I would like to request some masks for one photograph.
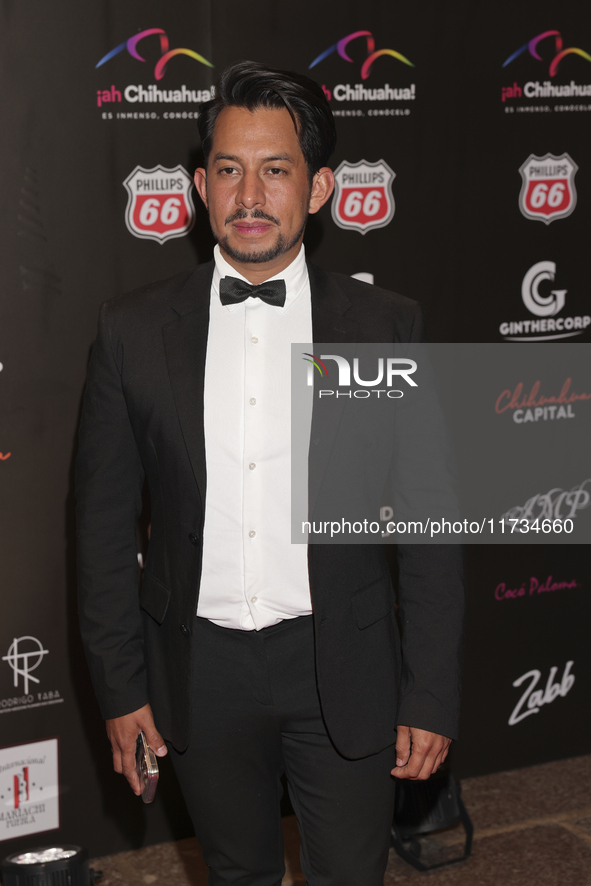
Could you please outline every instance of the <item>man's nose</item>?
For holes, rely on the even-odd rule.
[[[256,173],[245,172],[240,183],[236,196],[236,203],[248,209],[252,209],[253,207],[265,204],[265,197],[263,185],[259,177]]]

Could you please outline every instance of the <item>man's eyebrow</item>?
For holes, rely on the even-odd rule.
[[[290,155],[286,153],[277,154],[263,158],[262,162],[264,163],[276,161],[282,161],[295,164],[294,158]],[[221,152],[219,152],[214,155],[213,162],[220,161],[242,162],[238,156]]]

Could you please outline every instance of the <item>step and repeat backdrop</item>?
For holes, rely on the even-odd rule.
[[[166,759],[155,805],[146,809],[111,770],[110,753],[77,634],[72,477],[80,403],[99,304],[113,295],[208,261],[214,243],[191,181],[199,159],[196,118],[224,66],[243,57],[306,73],[321,83],[336,119],[339,141],[333,161],[338,185],[330,204],[310,222],[305,245],[314,262],[415,298],[424,306],[432,342],[503,342],[524,350],[539,341],[576,345],[591,341],[588,241],[591,218],[591,11],[575,0],[484,4],[446,0],[391,5],[376,1],[292,5],[262,0],[255,7],[232,0],[127,0],[28,2],[1,6],[1,228],[0,364],[1,604],[0,627],[0,857],[27,845],[59,840],[82,844],[96,855],[187,835],[191,829]],[[591,662],[587,633],[591,614],[589,557],[583,545],[469,546],[468,550],[468,615],[462,736],[454,751],[453,770],[462,777],[591,752],[591,721],[587,715]],[[564,439],[591,404],[591,378],[571,369],[567,355],[550,380],[525,371],[491,399],[489,410],[536,449],[559,423]],[[575,478],[565,456],[546,464],[546,480],[506,506],[525,515],[591,521],[591,468]],[[479,394],[471,388],[464,407],[469,414]]]

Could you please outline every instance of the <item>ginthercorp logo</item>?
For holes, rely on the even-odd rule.
[[[37,684],[41,681],[31,673],[41,664],[44,656],[48,654],[48,650],[44,649],[39,640],[31,636],[24,636],[20,638],[14,638],[8,652],[2,659],[7,662],[14,672],[14,688],[19,688],[19,678],[22,678],[24,695],[29,695],[29,683],[33,682]]]
[[[365,30],[359,30],[345,36],[319,54],[309,65],[310,70],[320,66],[319,73],[323,70],[322,63],[334,54],[347,63],[354,65],[359,64],[359,77],[362,82],[354,83],[338,83],[333,86],[321,84],[328,100],[346,104],[357,103],[378,102],[376,106],[367,109],[361,108],[353,110],[332,110],[335,116],[389,116],[409,116],[410,107],[386,106],[388,102],[407,102],[414,101],[416,94],[416,87],[414,83],[392,86],[387,82],[380,86],[365,87],[365,83],[370,77],[376,61],[382,58],[388,58],[408,68],[414,68],[413,62],[400,52],[389,48],[376,48],[376,42],[372,32]],[[361,40],[367,54],[360,63],[350,56],[353,50],[349,45]],[[378,65],[380,72],[385,70],[383,66]]]
[[[582,334],[591,325],[591,315],[585,315],[558,317],[565,305],[567,289],[552,286],[557,274],[556,264],[552,261],[541,261],[536,263],[525,273],[521,287],[521,295],[524,306],[538,319],[534,320],[528,319],[500,323],[499,332],[506,341],[548,341],[574,337]]]
[[[548,153],[541,157],[531,154],[519,169],[522,179],[522,185],[519,197],[519,209],[526,218],[538,220],[548,224],[555,220],[569,216],[575,209],[577,198],[574,180],[578,167],[567,153],[558,156]]]
[[[152,239],[162,244],[167,240],[183,236],[192,229],[195,219],[195,211],[191,193],[192,179],[184,168],[180,165],[170,169],[159,165],[151,169],[145,169],[138,165],[124,181],[128,196],[125,218],[128,229],[134,236],[143,239]]]
[[[392,191],[392,183],[396,175],[385,161],[368,162],[363,159],[353,164],[343,160],[335,172],[335,190],[331,207],[333,220],[340,228],[356,230],[363,234],[374,228],[382,228],[389,224],[394,215],[395,207]]]
[[[503,69],[509,68],[519,58],[524,56],[530,60],[534,58],[534,65],[546,73],[547,79],[540,80],[514,81],[501,87],[501,100],[507,113],[516,112],[586,111],[591,110],[591,83],[577,83],[572,79],[568,82],[559,83],[556,79],[560,69],[561,74],[575,70],[572,66],[562,64],[563,60],[567,57],[591,62],[591,55],[583,49],[576,47],[564,47],[564,39],[558,30],[546,30],[535,36],[509,55],[502,64]],[[532,99],[539,101],[535,104],[528,104]],[[564,103],[564,99],[570,100]]]
[[[383,394],[390,399],[399,399],[405,395],[402,390],[394,389],[393,385],[401,380],[411,387],[418,387],[417,383],[410,377],[417,371],[417,362],[409,358],[381,357],[377,359],[377,364],[373,370],[375,377],[368,379],[361,378],[360,358],[355,357],[352,362],[340,355],[330,354],[315,355],[304,352],[303,359],[310,364],[307,373],[307,386],[314,387],[314,368],[318,371],[322,379],[326,378],[329,374],[325,361],[335,361],[337,369],[337,386],[348,390],[325,389],[318,391],[318,398],[335,396],[337,398],[344,397],[350,399],[369,399],[373,395],[379,398]],[[353,376],[353,383],[359,385],[358,389],[353,390],[351,376]],[[379,388],[379,384],[386,387]]]
[[[178,104],[185,105],[194,105],[211,99],[213,95],[213,88],[189,88],[184,84],[175,88],[164,89],[157,86],[169,69],[169,62],[179,56],[187,57],[208,68],[213,68],[213,63],[191,48],[170,48],[169,38],[162,28],[149,28],[131,36],[104,55],[94,67],[106,72],[112,67],[109,63],[121,53],[126,53],[142,64],[147,65],[147,59],[140,53],[139,44],[148,38],[158,38],[160,54],[152,70],[153,79],[157,83],[123,84],[113,82],[96,89],[96,102],[98,107],[103,109],[102,115],[104,119],[159,119],[159,113],[155,110],[143,109],[144,105]],[[167,119],[196,118],[199,112],[195,110],[167,111],[162,116]],[[135,106],[139,103],[143,110],[128,112],[117,110],[117,106],[124,102]],[[142,46],[141,52],[147,52]]]

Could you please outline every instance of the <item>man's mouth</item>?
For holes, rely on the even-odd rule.
[[[272,226],[280,227],[279,220],[259,210],[255,210],[249,216],[243,211],[238,212],[226,219],[226,225],[231,224],[237,232],[244,236],[248,236],[252,237],[263,234]]]
[[[233,226],[238,232],[247,236],[251,236],[264,233],[271,227],[271,224],[259,221],[253,221],[239,220],[234,223]]]

